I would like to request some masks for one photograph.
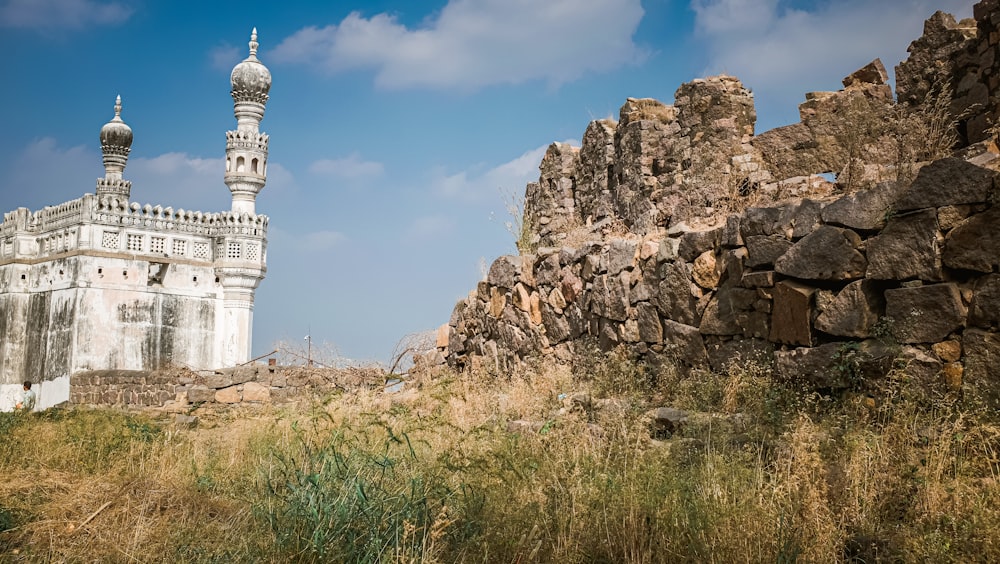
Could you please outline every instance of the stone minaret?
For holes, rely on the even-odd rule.
[[[234,67],[231,76],[231,94],[234,101],[234,113],[238,122],[236,131],[227,131],[227,142],[225,182],[232,193],[232,212],[255,215],[255,200],[259,192],[265,186],[269,135],[259,132],[260,121],[263,117],[271,83],[271,73],[256,57],[258,45],[256,28],[253,28],[249,44],[249,56]]]
[[[131,182],[123,179],[123,172],[125,168],[133,139],[133,134],[131,128],[123,122],[120,116],[122,108],[121,99],[119,94],[114,107],[115,113],[114,118],[101,128],[100,137],[105,173],[104,177],[97,180],[96,193],[98,197],[107,196],[115,196],[127,201],[130,195]]]
[[[251,34],[249,56],[233,68],[231,81],[237,130],[227,132],[225,182],[232,193],[232,212],[216,241],[216,274],[223,289],[224,307],[224,327],[220,334],[223,365],[231,366],[249,361],[251,351],[254,293],[266,271],[266,218],[255,213],[255,199],[265,184],[269,137],[258,129],[263,117],[271,83],[270,71],[255,57],[258,46],[256,27]]]

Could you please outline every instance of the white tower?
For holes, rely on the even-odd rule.
[[[249,44],[249,56],[234,67],[231,76],[232,95],[237,126],[236,130],[227,132],[225,183],[232,193],[232,207],[216,243],[216,274],[224,292],[222,359],[224,365],[231,366],[249,361],[251,350],[254,293],[266,271],[266,218],[255,213],[255,199],[265,184],[269,135],[259,132],[259,124],[263,117],[271,83],[271,73],[257,58],[257,33],[254,27]]]
[[[122,107],[120,94],[114,106],[115,116],[101,128],[100,137],[105,173],[105,177],[97,180],[96,194],[99,198],[103,196],[116,196],[125,201],[130,197],[131,182],[123,179],[123,174],[127,161],[133,139],[132,129],[120,118]]]
[[[227,132],[227,141],[225,182],[232,193],[232,211],[239,214],[246,213],[251,215],[255,214],[255,200],[259,191],[265,186],[269,135],[259,132],[259,126],[263,117],[271,83],[271,73],[256,57],[258,45],[256,28],[253,28],[249,44],[249,56],[234,67],[231,76],[231,94],[234,101],[234,113],[237,120],[237,130]]]

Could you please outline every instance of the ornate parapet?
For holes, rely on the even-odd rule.
[[[263,261],[265,240],[269,220],[267,216],[227,211],[210,213],[128,202],[126,198],[88,194],[75,200],[33,212],[24,208],[7,213],[0,224],[0,260],[37,259],[87,248],[107,252],[126,252],[132,254],[149,254],[159,258],[170,256],[199,261],[208,261],[227,257],[259,263]],[[16,244],[15,239],[26,240],[29,244]]]
[[[269,140],[269,135],[264,133],[245,131],[227,131],[227,149],[244,149],[260,151],[267,151]]]

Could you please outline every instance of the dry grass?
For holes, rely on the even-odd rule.
[[[284,562],[758,562],[995,561],[1000,559],[1000,486],[997,455],[1000,431],[995,415],[900,376],[840,398],[826,398],[773,383],[764,367],[746,364],[726,375],[649,369],[606,354],[571,368],[548,368],[503,375],[483,373],[425,375],[400,394],[361,391],[299,408],[205,418],[199,430],[175,429],[142,415],[108,410],[73,410],[0,420],[0,474],[0,561],[212,562],[225,561]],[[646,410],[663,404],[692,410],[689,423],[667,440],[651,440]],[[536,424],[509,432],[508,423],[519,419]],[[590,403],[569,399],[589,392]]]

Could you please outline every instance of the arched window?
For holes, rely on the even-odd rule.
[[[243,156],[239,156],[238,158],[237,156],[236,168],[236,172],[244,172],[245,170],[245,160]]]
[[[251,172],[257,175],[258,171],[258,160],[257,158],[253,158],[251,162]]]

